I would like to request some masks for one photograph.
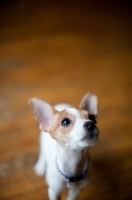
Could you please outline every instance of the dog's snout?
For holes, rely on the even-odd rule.
[[[84,123],[84,127],[88,134],[89,139],[97,138],[99,133],[98,130],[98,129],[94,123],[95,122],[89,121],[88,121]]]
[[[92,130],[91,131],[95,129],[95,124],[93,122],[89,121],[88,121],[84,123],[84,128],[88,130]]]

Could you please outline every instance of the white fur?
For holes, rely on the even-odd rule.
[[[61,111],[68,108],[71,108],[72,106],[68,104],[58,104],[54,106],[56,109],[56,110]]]

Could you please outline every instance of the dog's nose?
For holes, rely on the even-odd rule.
[[[94,123],[90,121],[88,121],[84,123],[84,128],[91,131],[95,129],[95,127],[96,127]]]

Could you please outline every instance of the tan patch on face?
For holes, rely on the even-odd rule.
[[[86,119],[91,120],[90,115],[91,117],[91,115],[95,117],[96,120],[96,115],[90,112],[89,112],[86,110],[78,108],[78,110],[82,119],[84,119],[88,120]]]
[[[64,146],[68,141],[68,135],[72,129],[74,125],[76,120],[76,116],[73,115],[65,110],[59,112],[58,111],[55,113],[53,122],[52,127],[50,132],[53,138],[57,140],[58,142],[59,143]],[[70,119],[71,123],[67,126],[63,126],[62,123],[62,121],[66,118]]]
[[[80,108],[77,108],[77,109],[79,112],[80,116],[82,119],[86,119],[87,121],[88,117],[88,111]]]

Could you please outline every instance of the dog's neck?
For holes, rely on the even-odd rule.
[[[57,159],[58,165],[61,171],[65,174],[70,177],[77,176],[77,175],[82,173],[87,167],[88,157],[90,155],[87,155],[87,148],[79,149],[75,150],[61,147],[58,143],[58,146]]]

